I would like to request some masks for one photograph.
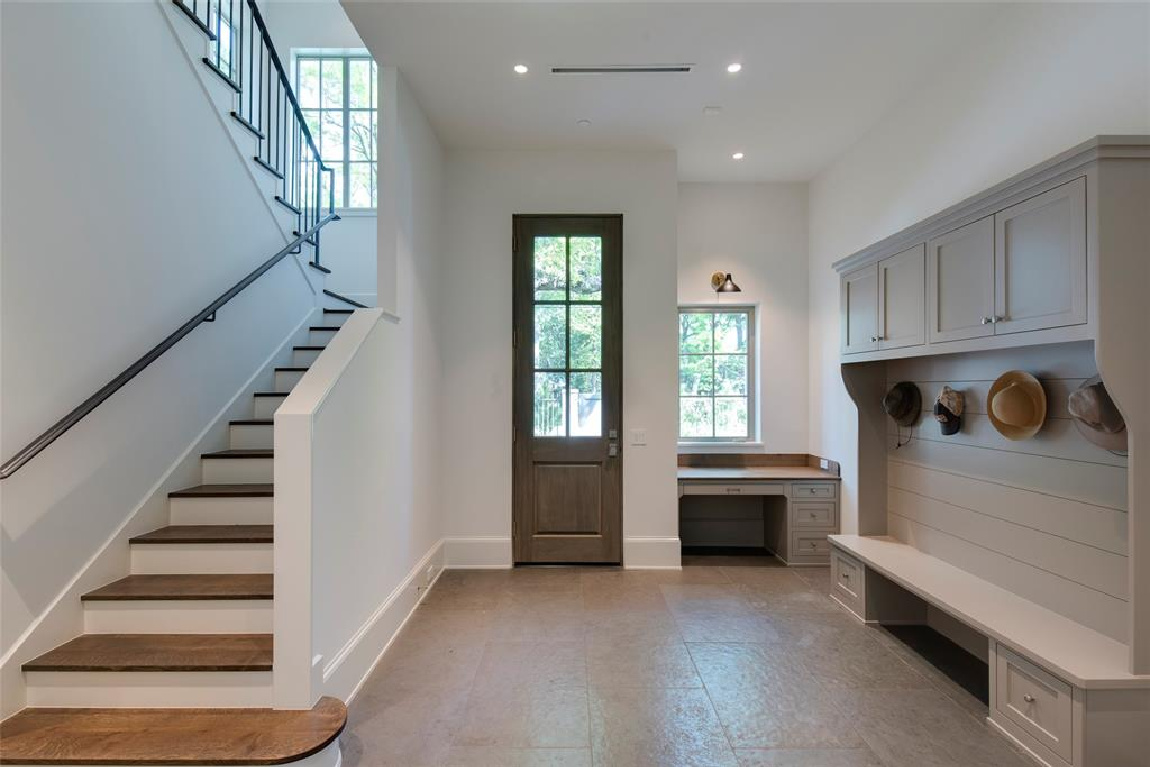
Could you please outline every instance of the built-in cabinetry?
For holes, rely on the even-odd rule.
[[[947,353],[949,343],[1002,335],[1083,325],[1088,321],[1087,301],[1086,178],[1082,176],[1036,191],[999,210],[931,236],[923,242],[885,256],[880,253],[864,265],[841,275],[841,353],[847,355],[919,347],[919,353]]]

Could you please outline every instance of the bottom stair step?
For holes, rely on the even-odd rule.
[[[176,709],[28,708],[0,723],[0,764],[138,765],[271,765],[295,762],[322,751],[334,742],[346,725],[346,708],[339,700],[324,697],[309,711],[240,708]]]

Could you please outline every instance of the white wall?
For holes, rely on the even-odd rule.
[[[294,78],[294,65],[288,63],[295,49],[361,50],[367,48],[337,0],[304,1],[296,0],[262,0],[259,4],[277,50]],[[321,236],[321,260],[326,267],[332,269],[325,286],[331,290],[370,306],[375,306],[376,293],[377,215],[373,212],[356,211],[343,214],[342,220],[326,227]]]
[[[676,481],[676,159],[671,152],[610,152],[452,151],[447,166],[446,252],[442,279],[435,291],[445,333],[442,426],[445,509],[450,561],[455,564],[507,565],[511,562],[512,286],[512,215],[519,213],[623,213],[624,366],[623,419],[624,502],[623,506],[624,562],[628,565],[678,565]],[[626,437],[631,428],[647,428],[648,445],[632,446]]]
[[[842,385],[839,370],[838,279],[830,263],[1099,133],[1150,133],[1150,9],[1145,5],[1100,5],[1023,4],[1006,8],[972,44],[810,184],[811,451],[843,463],[843,531],[853,532],[856,521],[855,410]]]
[[[756,306],[759,365],[757,378],[759,446],[739,446],[736,450],[775,453],[806,453],[808,424],[807,185],[800,183],[756,184],[680,183],[678,195],[678,299],[680,304],[736,304]],[[715,271],[731,272],[742,293],[718,294],[710,288],[710,275]],[[679,452],[703,450],[683,446]]]

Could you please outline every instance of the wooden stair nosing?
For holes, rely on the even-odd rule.
[[[238,497],[273,497],[273,483],[252,483],[250,484],[234,484],[202,485],[186,488],[168,493],[170,498],[215,498]]]
[[[242,448],[240,449],[229,449],[204,453],[201,454],[201,459],[213,460],[226,459],[269,459],[274,457],[273,450],[268,448]]]
[[[258,672],[272,670],[273,639],[271,634],[84,634],[23,664],[22,671],[29,672]]]
[[[234,419],[229,421],[229,425],[244,426],[274,426],[274,418],[248,418],[246,419]]]
[[[297,345],[293,346],[293,350],[300,351],[321,351],[326,348],[326,345]]]
[[[130,575],[81,595],[81,601],[190,601],[229,600],[272,600],[274,579],[272,573],[241,573],[237,574],[136,574]]]
[[[242,524],[240,525],[169,525],[129,539],[130,544],[205,544],[274,543],[274,524]]]
[[[317,325],[313,326],[309,326],[309,331],[320,332],[337,332],[340,330],[340,326],[322,325]]]
[[[290,392],[268,391],[258,391],[254,392],[253,396],[258,398],[275,397],[285,397],[289,396]]]
[[[323,308],[323,314],[350,315],[355,311],[353,309],[333,308]]]
[[[274,367],[275,372],[304,372],[310,369],[310,366],[286,366],[282,367]]]
[[[192,709],[84,708],[27,708],[0,723],[0,764],[59,765],[276,765],[298,761],[321,751],[337,739],[346,724],[346,706],[334,698],[324,697],[309,711],[229,708]]]

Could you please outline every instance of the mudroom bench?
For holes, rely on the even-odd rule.
[[[939,609],[987,638],[989,677],[988,720],[1048,764],[1069,767],[1080,765],[1135,766],[1145,764],[1147,737],[1150,726],[1150,676],[1130,674],[1128,646],[894,538],[851,535],[830,535],[832,598],[867,624],[926,624],[928,605]]]

